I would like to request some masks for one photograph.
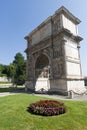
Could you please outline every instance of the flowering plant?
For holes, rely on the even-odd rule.
[[[66,112],[66,108],[64,104],[64,103],[58,101],[52,100],[41,100],[35,103],[30,104],[27,110],[32,113],[35,114],[46,116],[50,116],[62,114]]]

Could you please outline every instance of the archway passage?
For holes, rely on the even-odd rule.
[[[35,66],[35,77],[36,79],[35,90],[40,92],[43,93],[44,91],[48,91],[48,89],[49,83],[48,85],[49,81],[48,83],[49,79],[48,80],[49,75],[49,67],[48,69],[49,64],[49,60],[47,56],[43,54],[42,54],[37,58]]]
[[[37,59],[35,66],[35,77],[38,78],[48,78],[48,74],[49,72],[48,68],[49,64],[49,60],[47,56],[43,54],[41,54]]]

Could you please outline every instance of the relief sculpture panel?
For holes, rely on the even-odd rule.
[[[62,47],[62,45],[58,45],[60,46],[55,46],[54,49],[54,58],[61,58],[59,57],[63,56],[62,50],[63,52]]]
[[[60,62],[56,60],[53,62],[53,76],[56,77],[61,77],[64,73],[63,63]]]
[[[60,30],[61,26],[61,24],[60,17],[58,17],[53,23],[53,32],[55,33]]]

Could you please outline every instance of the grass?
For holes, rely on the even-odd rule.
[[[0,97],[0,130],[87,130],[87,102],[73,101],[63,101],[67,107],[67,113],[57,116],[48,117],[44,117],[36,115],[31,114],[26,111],[28,106],[33,102],[35,102],[42,99],[48,99],[46,98],[40,97],[32,95],[26,94],[21,94],[17,95],[13,95],[5,97]]]

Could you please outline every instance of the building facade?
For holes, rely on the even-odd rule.
[[[82,92],[85,90],[81,67],[80,58],[80,51],[79,53],[80,46],[79,44],[82,39],[78,34],[78,25],[80,22],[80,20],[70,13],[66,8],[62,6],[62,7],[57,10],[54,15],[49,17],[42,23],[29,34],[30,35],[25,36],[25,38],[27,42],[27,49],[25,50],[27,58],[26,73],[26,78],[25,89],[27,90],[31,90],[37,92],[43,92],[45,91],[50,92],[54,92],[62,94],[68,94],[69,91],[72,90],[76,92]]]

